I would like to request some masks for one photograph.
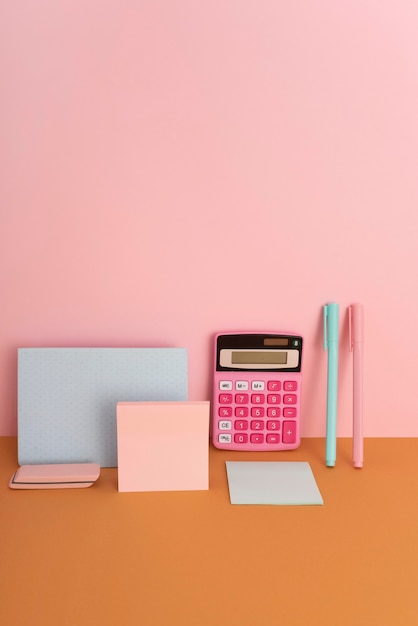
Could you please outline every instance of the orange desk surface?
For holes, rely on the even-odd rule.
[[[319,626],[417,626],[418,617],[418,439],[370,439],[365,442],[365,468],[355,471],[350,464],[351,440],[339,440],[337,467],[324,468],[324,440],[306,438],[298,451],[286,453],[230,453],[211,449],[209,492],[141,493],[117,493],[117,469],[103,469],[98,482],[92,488],[73,490],[15,491],[8,488],[9,479],[17,467],[16,438],[1,438],[0,443],[0,519],[1,526],[0,563],[0,623],[9,626],[291,626],[296,625]],[[230,504],[224,460],[307,460],[312,468],[325,502],[324,506],[234,506]]]

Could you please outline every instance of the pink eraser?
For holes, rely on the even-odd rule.
[[[209,486],[209,409],[210,405],[208,401],[196,402],[191,401],[163,402],[121,402],[117,405],[118,490],[122,492],[145,491],[170,491],[207,490]]]
[[[100,466],[95,463],[75,463],[73,464],[56,464],[34,465],[22,465],[15,473],[12,477],[9,483],[9,487],[15,489],[44,489],[67,488],[83,488],[91,486],[97,479],[100,474]]]

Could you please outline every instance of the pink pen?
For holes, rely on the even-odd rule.
[[[353,354],[353,464],[355,468],[363,468],[363,359],[364,323],[363,306],[360,304],[352,304],[349,308],[349,347]]]

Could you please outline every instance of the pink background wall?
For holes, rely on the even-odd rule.
[[[325,431],[326,353],[322,352],[321,305],[334,299],[341,304],[340,415],[338,435],[351,435],[351,356],[347,350],[345,307],[358,299],[366,305],[366,435],[418,436],[417,328],[418,126],[418,3],[414,0],[321,0],[225,0],[219,1],[117,0],[1,0],[1,64],[0,357],[0,435],[16,433],[16,348],[20,346],[186,346],[189,351],[191,400],[209,399],[213,333],[230,329],[293,329],[305,335],[303,436],[322,436]]]

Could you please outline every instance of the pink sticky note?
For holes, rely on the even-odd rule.
[[[143,491],[164,491],[207,490],[209,486],[209,401],[198,402],[121,402],[117,404],[118,491],[122,492]]]

